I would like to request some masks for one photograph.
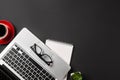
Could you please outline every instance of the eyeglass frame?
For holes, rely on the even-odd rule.
[[[31,50],[36,53],[40,58],[41,59],[49,66],[52,66],[53,65],[53,61],[51,57],[47,54],[46,54],[42,48],[35,43],[34,44],[34,45],[29,48],[33,49]],[[44,56],[45,55],[52,61],[47,61],[41,56]],[[41,50],[40,53],[37,52],[36,47],[37,47]]]

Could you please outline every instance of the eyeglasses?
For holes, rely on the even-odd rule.
[[[49,66],[52,66],[53,64],[52,58],[47,54],[46,54],[42,48],[36,44],[34,44],[34,45],[30,47],[42,60]]]

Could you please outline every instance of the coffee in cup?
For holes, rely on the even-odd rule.
[[[9,21],[5,20],[0,20],[0,44],[7,44],[13,39],[15,32],[14,27]]]
[[[0,24],[0,39],[1,39],[5,38],[8,32],[8,30],[4,25]]]

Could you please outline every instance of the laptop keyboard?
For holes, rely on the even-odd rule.
[[[24,51],[19,47],[17,46],[19,45],[14,45],[9,51],[3,58],[4,61],[13,69],[22,77],[26,80],[55,80],[55,78],[51,75],[37,63],[28,55],[24,52],[26,51]]]

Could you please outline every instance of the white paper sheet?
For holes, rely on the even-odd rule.
[[[58,54],[61,58],[67,62],[67,64],[70,64],[72,53],[73,49],[73,45],[71,44],[61,42],[48,39],[47,39],[45,43],[46,45]],[[68,78],[63,79],[65,80]]]

